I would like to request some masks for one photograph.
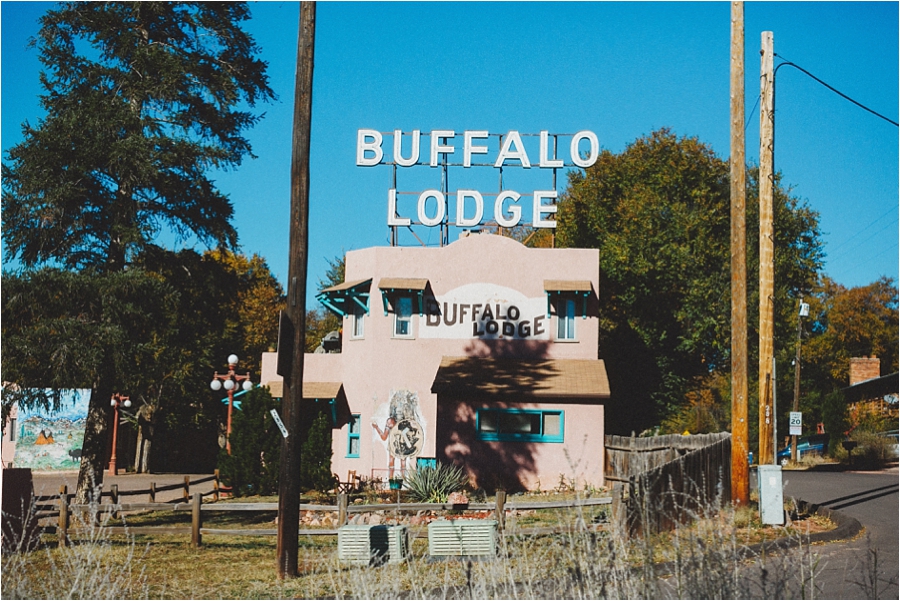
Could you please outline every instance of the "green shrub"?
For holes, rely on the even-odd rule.
[[[319,412],[311,424],[307,438],[301,446],[300,484],[302,488],[324,492],[331,490],[334,486],[334,479],[331,468],[332,448],[332,430],[331,421],[325,412]]]
[[[890,461],[894,458],[892,446],[896,444],[895,439],[888,438],[873,432],[857,430],[851,434],[851,439],[858,444],[852,452],[852,466],[857,469],[872,470],[882,469]],[[834,453],[834,457],[844,463],[851,463],[851,457],[841,445]]]
[[[267,388],[255,388],[242,396],[240,409],[233,411],[231,441],[232,454],[228,455],[224,449],[220,452],[218,464],[221,478],[226,486],[231,486],[234,496],[263,495],[277,492],[282,440],[282,435],[269,410],[280,408],[280,404],[272,398]]]
[[[468,482],[468,477],[463,469],[459,466],[443,464],[439,462],[432,466],[423,466],[408,472],[405,478],[405,485],[415,500],[423,502],[445,503],[451,493],[461,490]]]

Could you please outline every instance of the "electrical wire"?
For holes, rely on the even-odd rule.
[[[757,107],[759,106],[761,95],[757,95],[755,104],[754,105],[750,112],[750,114],[747,118],[745,125],[745,133],[749,125],[749,124],[752,119]]]
[[[886,212],[858,231],[849,238],[845,240],[831,249],[832,253],[842,247],[846,244],[853,241],[858,236],[889,215],[897,212],[897,207],[892,207]]]
[[[775,73],[781,67],[787,65],[795,68],[829,89],[854,104],[880,118],[900,128],[900,124],[864,105],[838,90],[801,67],[785,59],[776,53],[773,53],[775,57],[785,60],[774,69]]]

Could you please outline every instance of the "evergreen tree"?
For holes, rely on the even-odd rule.
[[[92,268],[98,272],[121,273],[138,254],[152,246],[161,227],[212,246],[235,247],[238,238],[231,224],[232,206],[207,175],[208,170],[235,167],[252,151],[242,132],[260,119],[245,109],[275,96],[268,86],[265,63],[253,57],[258,47],[239,25],[250,16],[246,3],[144,2],[70,2],[48,12],[40,21],[41,27],[35,42],[43,66],[41,103],[47,114],[35,127],[23,124],[24,141],[10,150],[3,168],[2,223],[8,256],[28,268],[50,263],[70,269]],[[93,383],[77,498],[83,503],[90,480],[102,481],[104,457],[97,452],[105,435],[105,422],[97,421],[102,406],[107,406],[116,384],[115,372],[100,374]]]
[[[334,487],[334,479],[331,468],[332,448],[332,431],[330,418],[324,411],[320,411],[312,421],[306,439],[301,446],[300,487],[325,492]]]
[[[231,440],[232,454],[228,455],[223,449],[220,454],[219,463],[220,475],[226,485],[231,486],[236,496],[259,495],[273,494],[277,491],[282,441],[282,435],[270,411],[281,407],[273,398],[266,387],[257,387],[240,397],[240,409],[235,411],[233,416]]]

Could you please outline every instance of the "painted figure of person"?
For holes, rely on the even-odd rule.
[[[375,429],[382,441],[387,441],[388,438],[396,424],[396,420],[391,416],[389,416],[386,421],[384,430],[378,427],[377,423],[372,422],[372,427]],[[394,475],[396,457],[388,444],[388,465],[389,479],[393,479]],[[405,470],[405,456],[401,460],[401,475]]]

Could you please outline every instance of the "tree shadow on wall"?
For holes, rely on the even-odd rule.
[[[476,486],[488,490],[502,489],[512,492],[527,490],[529,481],[536,477],[535,443],[522,441],[485,441],[478,436],[476,420],[478,408],[515,409],[531,408],[538,403],[545,404],[551,399],[534,397],[534,392],[550,386],[550,382],[560,371],[547,356],[549,341],[501,340],[474,341],[465,349],[466,357],[443,362],[431,391],[437,394],[437,451],[439,459],[465,467]]]

